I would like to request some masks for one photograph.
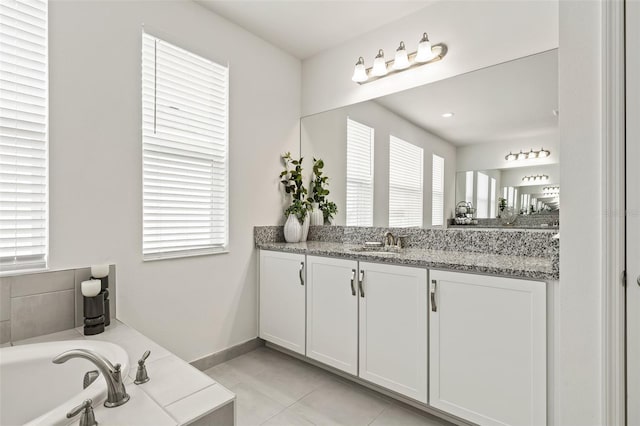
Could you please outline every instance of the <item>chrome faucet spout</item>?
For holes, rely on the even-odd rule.
[[[396,245],[396,239],[393,234],[389,231],[385,233],[384,238],[384,243],[385,247],[391,247]]]
[[[102,374],[106,381],[108,394],[104,405],[110,408],[120,406],[127,402],[130,398],[126,391],[121,374],[121,366],[119,363],[114,365],[107,359],[101,355],[93,351],[82,349],[73,349],[57,355],[52,361],[55,364],[61,364],[73,358],[80,358],[85,359],[93,363]]]

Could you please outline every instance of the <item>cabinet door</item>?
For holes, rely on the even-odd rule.
[[[430,270],[431,307],[430,312],[430,405],[481,425],[545,425],[546,419],[546,284],[541,282]]]
[[[427,402],[427,273],[425,269],[360,262],[361,289],[360,294],[359,376],[364,379],[422,402]]]
[[[357,262],[349,260],[307,256],[307,356],[311,358],[351,374],[357,375],[358,298],[357,293]]]
[[[305,355],[305,279],[304,275],[305,255],[286,253],[260,250],[259,334],[261,338],[301,354]]]

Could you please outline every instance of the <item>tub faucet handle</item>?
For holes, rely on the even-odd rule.
[[[134,382],[137,386],[138,385],[148,382],[150,380],[147,371],[145,364],[146,359],[150,356],[150,350],[146,350],[142,357],[138,362],[138,368],[136,374],[136,378]]]
[[[80,419],[79,426],[95,426],[99,424],[96,422],[92,404],[92,399],[86,399],[82,404],[74,408],[66,414],[66,418],[70,418],[74,417],[82,412]]]

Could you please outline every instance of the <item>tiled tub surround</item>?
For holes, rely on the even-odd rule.
[[[553,238],[555,232],[548,230],[474,229],[436,229],[320,226],[310,228],[308,243],[284,243],[276,227],[256,227],[254,233],[256,246],[259,248],[307,254],[420,266],[437,269],[445,269],[534,279],[555,280],[559,279],[559,240]],[[395,235],[405,236],[406,248],[396,255],[386,255],[353,251],[367,241],[381,241],[388,230]]]
[[[13,346],[63,340],[97,340],[109,342],[119,345],[126,351],[129,357],[130,369],[125,381],[126,390],[131,397],[130,401],[118,408],[105,408],[100,400],[93,403],[96,419],[100,425],[152,425],[156,426],[173,425],[235,425],[234,410],[235,394],[137,331],[112,318],[112,323],[104,333],[92,336],[84,336],[82,327],[75,328],[39,337],[13,342]],[[137,361],[146,350],[152,351],[146,362],[150,382],[140,385],[133,384],[137,369]],[[69,420],[69,425],[77,425],[79,417]],[[82,383],[82,378],[78,377],[78,383]]]
[[[20,274],[0,277],[0,344],[31,338],[69,329],[83,324],[83,299],[80,286],[82,281],[90,279],[92,270],[88,267],[67,270]],[[110,305],[111,318],[116,318],[116,270],[115,265],[110,265],[109,279]]]

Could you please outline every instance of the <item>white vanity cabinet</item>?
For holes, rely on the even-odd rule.
[[[392,265],[360,262],[359,267],[360,290],[359,321],[359,377],[422,402],[427,402],[427,273],[426,269]]]
[[[259,336],[266,340],[298,353],[305,355],[305,255],[272,251],[260,250],[260,260],[259,273],[260,277],[259,294]]]
[[[427,269],[312,256],[307,256],[307,356],[313,359],[419,401],[427,403]]]
[[[307,256],[307,356],[313,359],[353,375],[358,375],[358,302],[357,261],[313,256]]]
[[[429,405],[481,425],[546,425],[546,284],[542,282],[432,270],[429,277],[431,303],[429,315],[430,369],[429,376]]]

